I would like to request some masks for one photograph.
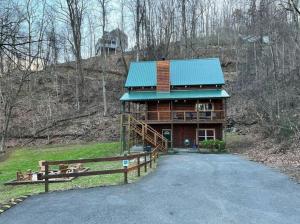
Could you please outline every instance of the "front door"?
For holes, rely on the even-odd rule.
[[[171,147],[172,137],[172,130],[170,129],[162,129],[162,134],[168,141],[168,147]]]

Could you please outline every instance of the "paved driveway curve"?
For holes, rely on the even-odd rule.
[[[100,224],[113,223],[118,224],[122,223],[131,224],[137,223],[150,224],[167,224],[171,223],[190,224],[198,223],[213,224],[246,224],[250,223],[261,224],[293,224],[300,223],[300,185],[291,181],[284,175],[262,165],[242,159],[236,156],[226,155],[181,154],[161,158],[157,170],[136,183],[127,185],[76,190],[61,192],[56,192],[34,196],[4,213],[0,217],[0,224],[38,224],[51,223],[55,224],[66,223],[72,224],[77,223]]]

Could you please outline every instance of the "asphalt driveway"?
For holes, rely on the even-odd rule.
[[[77,223],[101,224],[112,223],[118,224],[122,223],[127,224],[141,223],[146,224],[188,223],[219,224],[242,224],[252,223],[259,224],[293,224],[300,223],[300,185],[290,181],[288,177],[262,165],[241,159],[237,156],[227,155],[202,155],[193,153],[167,156],[160,159],[158,169],[138,182],[133,184],[118,186],[56,192],[34,196],[0,215],[0,224],[40,224],[51,223],[55,224],[66,223],[70,224]]]

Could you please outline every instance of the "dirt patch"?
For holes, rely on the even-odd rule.
[[[271,167],[279,168],[283,172],[290,176],[291,178],[300,183],[300,146],[296,142],[296,140],[289,143],[285,142],[279,143],[273,142],[275,140],[265,139],[263,140],[257,141],[257,144],[249,150],[245,151],[243,154],[248,158],[254,161],[263,163]]]
[[[258,135],[247,135],[231,134],[227,136],[228,142],[227,146],[230,152],[240,154],[248,159],[253,161],[262,163],[273,168],[277,168],[281,171],[289,176],[294,180],[300,184],[300,145],[299,140],[295,139],[291,139],[287,141],[279,143],[272,139],[267,138],[263,138]]]

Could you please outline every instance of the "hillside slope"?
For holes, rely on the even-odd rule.
[[[107,116],[103,116],[103,105],[102,82],[103,69],[100,57],[95,57],[84,61],[85,90],[84,88],[85,101],[81,103],[79,111],[77,106],[75,86],[78,78],[76,72],[74,63],[67,63],[49,67],[43,71],[36,72],[30,76],[23,91],[18,103],[18,107],[14,110],[13,117],[9,134],[10,138],[8,146],[12,146],[32,144],[51,144],[77,142],[100,141],[111,141],[118,140],[119,136],[119,99],[122,94],[125,71],[119,55],[113,55],[106,61],[105,76],[108,110]]]

